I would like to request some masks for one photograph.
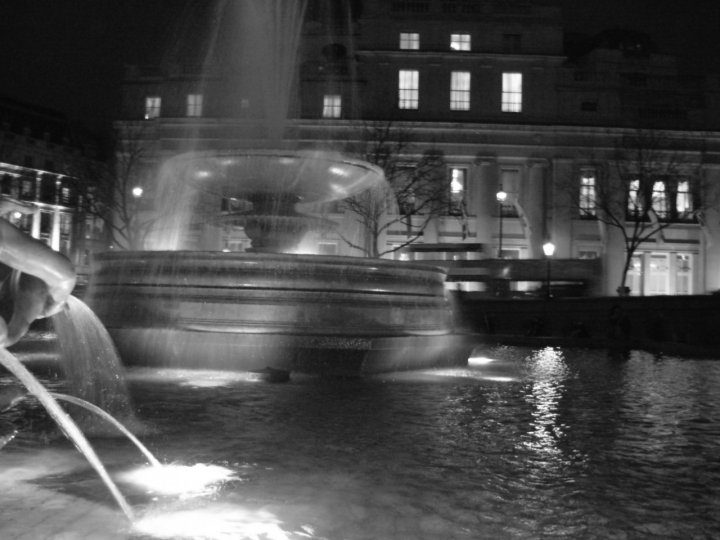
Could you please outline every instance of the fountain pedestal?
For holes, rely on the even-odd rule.
[[[453,335],[453,317],[444,289],[444,271],[426,266],[391,261],[336,257],[268,254],[172,251],[107,253],[98,255],[86,299],[110,332],[126,364],[228,370],[256,370],[268,367],[308,373],[345,376],[435,366],[465,365],[472,346],[469,338]]]

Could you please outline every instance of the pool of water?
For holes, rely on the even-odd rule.
[[[467,368],[400,373],[362,380],[334,380],[295,376],[286,384],[253,383],[242,375],[136,369],[127,374],[138,417],[150,428],[141,438],[163,463],[220,465],[231,470],[235,477],[194,496],[163,495],[118,482],[144,525],[129,527],[99,480],[30,401],[4,418],[19,426],[21,433],[0,452],[0,538],[31,538],[40,528],[48,538],[92,538],[92,527],[103,527],[101,538],[261,538],[378,539],[579,538],[720,538],[720,362],[660,357],[637,352],[622,360],[599,351],[499,347],[477,349]],[[116,438],[93,438],[94,446],[115,477],[142,464],[144,459],[132,445]],[[52,388],[62,388],[61,381],[47,381]]]

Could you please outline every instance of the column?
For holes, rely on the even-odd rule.
[[[475,165],[472,176],[478,180],[473,183],[476,187],[472,202],[472,206],[469,210],[470,214],[476,216],[477,241],[484,245],[486,255],[494,257],[496,246],[493,237],[497,232],[496,218],[497,210],[496,194],[499,188],[499,181],[497,175],[497,166],[494,157],[482,157],[478,156],[475,161]]]
[[[526,174],[521,183],[522,187],[519,203],[524,214],[525,233],[529,250],[529,258],[543,258],[542,248],[547,232],[545,220],[548,202],[545,189],[545,179],[548,164],[546,160],[530,160],[527,164]]]

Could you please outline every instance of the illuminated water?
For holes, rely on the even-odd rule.
[[[500,348],[479,352],[467,369],[394,374],[375,379],[342,381],[295,377],[287,384],[252,383],[244,375],[139,370],[130,372],[129,387],[140,418],[157,429],[141,439],[162,462],[229,466],[238,477],[198,496],[148,494],[136,486],[119,482],[138,515],[147,517],[133,533],[120,517],[115,521],[107,517],[120,513],[100,482],[66,442],[52,435],[53,427],[38,407],[28,403],[11,417],[22,433],[0,452],[0,485],[4,493],[26,494],[14,503],[19,512],[44,518],[41,527],[53,522],[57,536],[77,538],[102,516],[105,529],[97,538],[258,538],[394,539],[563,538],[720,538],[720,362],[659,358],[635,352],[628,360],[612,359],[600,352]],[[92,442],[110,470],[118,477],[144,462],[134,446],[118,439],[97,439]],[[88,509],[71,522],[33,501],[39,491]],[[0,538],[22,538],[7,534],[14,514],[1,505]],[[58,381],[47,381],[55,392],[63,389]]]

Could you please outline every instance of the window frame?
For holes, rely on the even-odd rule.
[[[150,120],[155,119],[160,117],[162,105],[162,101],[161,97],[156,95],[150,96],[145,96],[145,103],[144,120]]]
[[[323,94],[323,101],[322,118],[327,119],[337,119],[342,118],[342,94]]]
[[[403,69],[398,70],[398,108],[402,110],[419,110],[419,93],[420,89],[419,78],[420,74],[419,70]]]
[[[505,113],[510,113],[517,114],[523,112],[523,72],[502,72],[501,107],[501,111]]]
[[[420,34],[417,32],[400,32],[399,37],[399,50],[420,50]]]
[[[448,187],[448,198],[447,215],[454,216],[462,216],[466,214],[466,202],[468,191],[468,177],[469,171],[467,167],[457,166],[448,166],[448,173],[449,178]],[[459,179],[456,177],[456,173],[462,173]]]
[[[472,50],[472,35],[467,32],[454,32],[450,34],[450,50],[458,52],[468,52]]]
[[[471,107],[471,95],[472,79],[470,71],[452,71],[450,83],[450,99],[449,106],[451,111],[469,111]]]
[[[187,94],[186,101],[186,117],[201,117],[203,114],[203,94],[196,93]]]
[[[588,169],[580,171],[580,179],[578,205],[581,218],[594,219],[597,215],[597,176],[594,170]]]

